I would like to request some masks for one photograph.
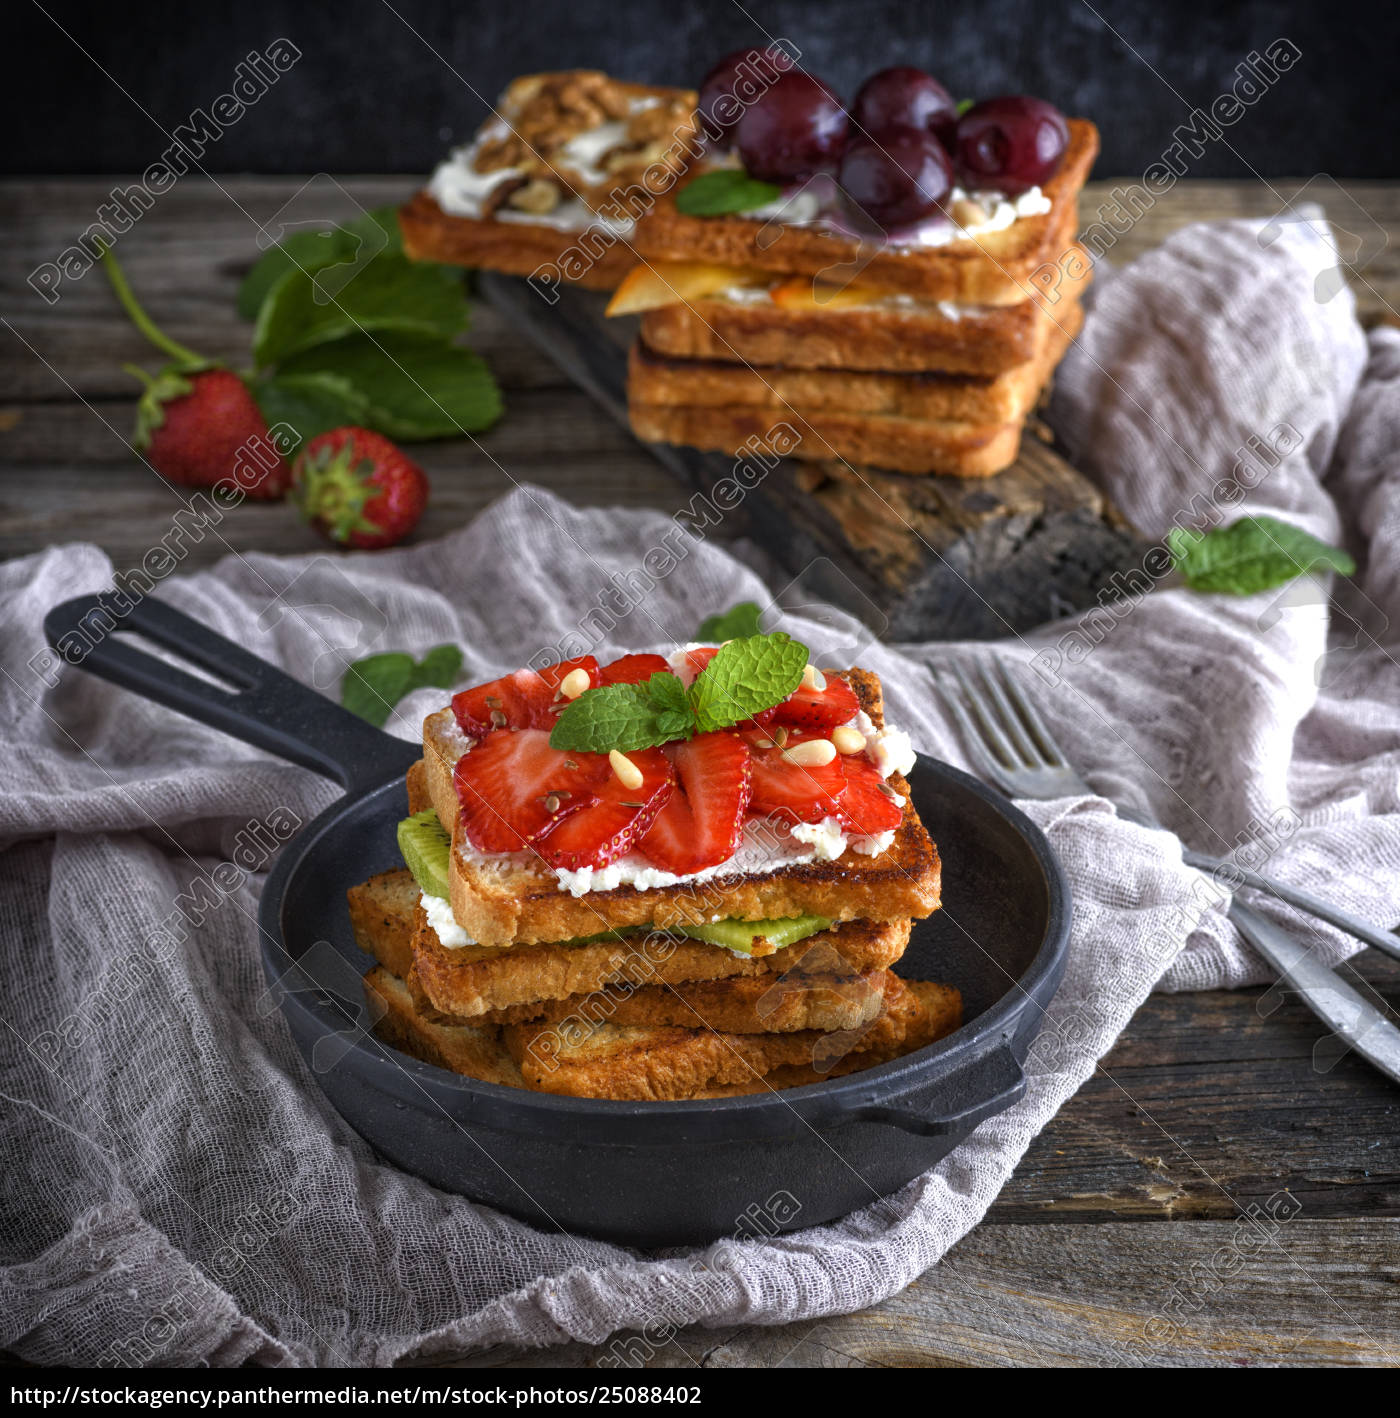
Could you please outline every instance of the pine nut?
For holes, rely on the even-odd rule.
[[[617,750],[610,750],[609,755],[609,762],[615,774],[624,787],[630,790],[638,789],[643,785],[644,775],[629,758]]]
[[[863,751],[866,746],[865,736],[856,727],[849,725],[844,725],[832,730],[831,739],[838,752],[843,755],[848,755]]]
[[[960,199],[953,203],[950,214],[955,223],[963,227],[968,227],[984,223],[988,218],[985,209],[978,203],[969,199]]]
[[[591,681],[587,670],[579,667],[570,671],[559,684],[559,691],[567,700],[573,700],[591,687]]]
[[[808,688],[818,692],[825,690],[827,683],[823,673],[810,663],[804,667],[802,683]]]
[[[800,767],[821,767],[833,762],[838,753],[832,740],[807,740],[789,749],[783,750],[783,756],[789,762]]]

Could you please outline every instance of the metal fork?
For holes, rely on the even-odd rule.
[[[959,692],[952,692],[942,671],[934,670],[934,681],[982,775],[1011,798],[1051,799],[1092,793],[1056,742],[1038,711],[1003,663],[992,656],[993,672],[979,662],[980,687],[956,662],[948,667]],[[1239,930],[1331,1029],[1388,1076],[1400,1083],[1400,1032],[1375,1006],[1327,966],[1313,959],[1306,947],[1235,897],[1228,912]],[[1183,849],[1183,861],[1199,870],[1226,873],[1230,880],[1271,895],[1400,960],[1400,940],[1306,892],[1207,854]],[[1122,817],[1152,827],[1161,826],[1140,814],[1119,809]]]

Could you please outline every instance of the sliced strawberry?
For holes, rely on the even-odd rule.
[[[859,702],[846,681],[831,676],[822,690],[813,689],[804,684],[772,710],[768,722],[810,732],[825,734],[839,725],[849,722],[859,710]]]
[[[740,737],[729,731],[716,731],[667,746],[680,786],[661,810],[640,843],[640,850],[653,864],[669,872],[686,875],[732,858],[740,840],[751,789],[748,747]]]
[[[873,835],[898,828],[903,820],[903,811],[877,770],[864,754],[858,753],[838,758],[846,783],[836,814],[851,832],[862,835]]]
[[[654,654],[639,653],[624,656],[603,667],[600,672],[600,682],[605,685],[619,683],[635,684],[646,682],[653,674],[670,672],[670,665],[664,657]]]
[[[608,761],[603,755],[563,752],[550,748],[547,730],[529,728],[490,734],[458,760],[454,775],[464,831],[472,845],[482,852],[521,851],[557,821],[584,810],[597,801],[604,775],[610,773]]]
[[[684,655],[684,670],[682,677],[687,684],[692,683],[718,652],[719,646],[700,646],[686,651]]]
[[[748,811],[756,815],[775,817],[789,823],[815,823],[835,814],[846,785],[846,780],[839,755],[828,764],[816,766],[794,764],[786,755],[789,750],[812,737],[790,732],[785,748],[752,748],[752,793]],[[756,740],[764,737],[761,731],[752,735]]]
[[[599,670],[595,657],[587,655],[551,665],[540,671],[521,669],[494,681],[459,692],[453,699],[452,706],[459,726],[468,736],[480,739],[499,728],[552,728],[556,713],[556,692],[562,679],[575,668],[582,668],[588,673],[591,687],[599,685]]]
[[[629,752],[626,756],[643,775],[642,785],[628,789],[610,767],[606,778],[596,786],[597,801],[583,810],[562,818],[542,837],[533,846],[551,866],[571,870],[605,866],[627,852],[648,829],[673,794],[675,781],[671,763],[658,747]]]

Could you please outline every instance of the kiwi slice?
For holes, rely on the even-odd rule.
[[[754,940],[759,937],[766,938],[774,947],[782,948],[829,928],[831,920],[819,916],[805,915],[771,920],[746,920],[728,919],[710,923],[672,927],[677,933],[718,945],[739,953],[751,954]]]
[[[449,898],[449,880],[450,837],[443,828],[434,809],[427,809],[400,821],[397,830],[398,845],[406,864],[422,892],[430,896]]]

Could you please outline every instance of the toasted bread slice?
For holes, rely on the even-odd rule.
[[[525,1004],[481,1016],[483,1021],[504,1024],[539,1022],[557,1025],[568,1019],[603,1021],[621,1026],[698,1027],[733,1033],[786,1033],[804,1030],[831,1031],[854,1029],[876,1017],[882,1005],[885,971],[873,970],[861,975],[804,974],[796,970],[705,981],[686,981],[673,984],[636,984],[623,978],[564,999]]]
[[[576,897],[563,890],[552,870],[523,853],[488,858],[474,853],[456,828],[458,803],[452,772],[467,743],[448,708],[429,716],[424,725],[424,756],[428,794],[445,828],[453,832],[450,877],[452,915],[472,939],[483,946],[547,943],[650,924],[660,927],[716,918],[771,919],[811,914],[839,922],[860,920],[893,921],[926,916],[939,907],[941,874],[938,854],[912,805],[908,783],[894,774],[889,785],[905,798],[904,818],[889,848],[873,857],[848,852],[838,860],[798,863],[770,873],[736,873],[648,889],[625,885]],[[865,670],[840,671],[877,727],[884,722],[878,678]]]
[[[402,979],[407,977],[413,961],[413,941],[419,909],[420,890],[411,873],[405,867],[380,873],[347,891],[349,914],[356,944],[364,952],[373,956],[392,974]]]
[[[637,259],[626,241],[637,218],[652,208],[654,191],[671,185],[695,155],[695,94],[689,90],[628,83],[594,70],[568,70],[522,76],[508,86],[472,144],[440,166],[427,189],[416,194],[399,212],[406,253],[415,258],[569,282],[593,289],[612,289]]]
[[[852,923],[751,961],[703,942],[687,942],[678,956],[675,941],[636,939],[630,945],[544,946],[509,950],[443,947],[420,910],[418,886],[406,868],[380,874],[346,892],[357,945],[398,978],[408,981],[413,967],[415,934],[424,933],[419,949],[428,962],[424,974],[435,985],[431,997],[416,974],[416,1000],[426,1016],[442,1021],[507,1023],[563,1018],[589,995],[606,996],[618,1024],[696,1024],[738,1032],[851,1028],[878,1008],[874,987],[907,944],[908,929]],[[482,1009],[483,997],[508,998],[513,991],[530,997],[501,1007]]]
[[[785,455],[803,461],[838,461],[853,467],[866,467],[913,476],[939,474],[970,478],[988,477],[1009,467],[1018,455],[1023,426],[1020,421],[983,424],[867,415],[830,411],[810,420],[792,410],[770,411],[751,405],[649,405],[629,400],[629,420],[633,433],[642,441],[675,444],[734,455],[771,439],[776,419],[785,421]]]
[[[525,1084],[517,1064],[503,1046],[499,1027],[458,1022],[446,1023],[432,1019],[419,1010],[403,980],[381,966],[371,970],[365,978],[366,997],[376,1015],[375,1034],[395,1048],[441,1068],[486,1081],[523,1088]]]
[[[795,1070],[794,1080],[812,1081],[886,1060],[932,1042],[936,1028],[949,1022],[946,1006],[936,1014],[927,1007],[920,992],[893,975],[885,975],[882,1009],[874,1019],[856,1028],[837,1032],[800,1031],[786,1034],[736,1034],[697,1029],[622,1026],[609,1022],[589,1022],[574,1015],[559,1024],[539,1023],[504,1026],[501,1037],[530,1089],[566,1095],[644,1100],[680,1099],[724,1086],[746,1088],[776,1070]],[[947,1000],[944,988],[938,987],[940,1006]]]
[[[826,1055],[819,1060],[810,1035],[785,1037],[802,1040],[798,1049],[780,1043],[767,1052],[756,1039],[744,1051],[758,1064],[771,1064],[764,1074],[752,1068],[735,1083],[712,1083],[679,1091],[704,1072],[705,1053],[728,1059],[727,1051],[700,1042],[728,1037],[690,1029],[618,1030],[624,1036],[611,1067],[597,1043],[589,1054],[586,1081],[605,1090],[588,1096],[616,1098],[634,1096],[639,1080],[651,1088],[650,1098],[717,1098],[793,1087],[841,1076],[911,1051],[954,1031],[961,1021],[961,1001],[956,989],[922,982],[904,982],[898,1020],[868,1025],[866,1035],[852,1030],[843,1037],[867,1046],[851,1050],[826,1066],[842,1045],[828,1042]],[[505,1044],[500,1026],[440,1021],[423,1012],[401,980],[378,966],[366,978],[367,995],[378,1017],[374,1031],[388,1044],[430,1064],[489,1082],[523,1088],[531,1087]],[[775,1063],[775,1058],[800,1054],[802,1045],[809,1051],[799,1062]],[[569,1081],[581,1082],[577,1068]]]
[[[991,424],[1021,421],[1035,404],[1045,384],[1084,319],[1081,306],[1067,307],[1055,325],[1047,325],[1044,343],[1034,358],[996,377],[932,373],[887,373],[755,367],[722,361],[673,359],[649,349],[643,340],[635,341],[629,357],[628,400],[642,406],[723,407],[755,407],[774,415],[791,409],[820,428],[831,412],[911,419]]]
[[[992,377],[1036,359],[1056,325],[1067,323],[1066,311],[1081,299],[1093,277],[1090,255],[1073,241],[1078,212],[1069,209],[1053,239],[1054,250],[1067,252],[1066,260],[1036,280],[1036,296],[1009,306],[970,306],[894,294],[851,306],[844,300],[790,307],[768,298],[768,288],[746,289],[743,300],[714,295],[647,311],[641,318],[640,337],[650,350],[669,357],[729,361],[758,366],[891,373],[936,372]]]
[[[636,263],[636,254],[626,239],[615,231],[595,225],[567,229],[524,222],[462,216],[445,212],[428,191],[420,191],[399,209],[398,218],[406,253],[413,259],[501,272],[506,274],[572,284],[587,289],[612,291]]]
[[[814,227],[787,226],[744,216],[693,217],[677,212],[674,192],[659,198],[655,209],[634,234],[634,246],[645,259],[703,261],[818,277],[838,267],[859,272],[860,282],[929,299],[989,305],[1016,305],[1033,295],[1032,274],[1046,262],[1058,262],[1055,238],[1086,179],[1099,147],[1097,128],[1086,120],[1070,119],[1070,142],[1060,168],[1042,187],[1052,207],[1042,215],[1022,217],[1001,230],[931,248],[866,245]]]
[[[690,983],[751,978],[771,986],[778,976],[852,977],[887,968],[902,956],[911,933],[908,919],[891,922],[854,921],[843,923],[766,956],[742,956],[709,943],[658,933],[575,945],[543,943],[505,948],[443,946],[419,908],[414,938],[412,967],[407,979],[416,997],[442,1014],[469,1019],[525,1005],[533,1006],[620,986],[666,988]],[[659,997],[646,996],[646,1003],[659,1003]]]

